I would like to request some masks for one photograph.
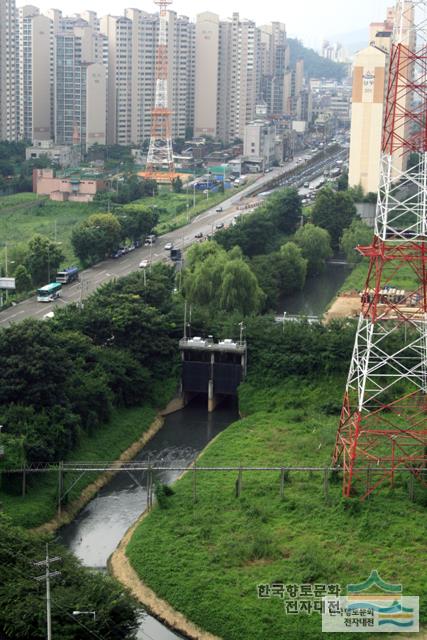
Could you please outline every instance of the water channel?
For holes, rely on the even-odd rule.
[[[144,473],[140,472],[131,477],[126,473],[118,473],[82,511],[75,520],[60,531],[60,539],[86,566],[105,571],[107,561],[126,531],[145,509],[146,503],[146,495]],[[231,400],[222,402],[212,414],[207,414],[207,398],[195,398],[185,409],[167,416],[163,427],[144,448],[135,460],[156,462],[166,465],[188,466],[208,443],[213,438],[238,418],[237,404]],[[183,637],[172,631],[148,614],[142,614],[138,636],[138,640],[172,640]],[[157,474],[157,479],[166,483],[172,483],[180,472],[165,471]]]
[[[71,524],[63,528],[60,533],[61,540],[86,566],[105,571],[107,560],[127,530],[145,509],[146,503],[145,475],[141,472],[131,477],[126,473],[117,474],[85,508]],[[238,418],[237,404],[224,402],[211,414],[207,413],[207,398],[199,397],[182,410],[167,416],[163,427],[144,448],[135,459],[179,466],[188,466],[209,441]],[[344,282],[349,272],[349,267],[344,264],[328,263],[322,274],[307,280],[304,290],[283,300],[278,313],[308,315],[321,315]],[[169,629],[149,614],[142,614],[137,640],[175,640],[182,637]],[[158,473],[157,478],[163,482],[172,483],[180,472],[165,472]]]
[[[284,297],[279,303],[278,314],[286,313],[292,315],[318,316],[323,314],[328,305],[340,289],[351,270],[350,265],[328,261],[323,272],[311,278],[307,278],[305,285],[303,290],[292,295]]]

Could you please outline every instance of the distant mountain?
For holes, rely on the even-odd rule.
[[[305,47],[300,40],[288,38],[290,49],[291,68],[295,66],[295,63],[298,58],[303,58],[305,74],[311,78],[323,78],[341,80],[345,77],[346,73],[345,65],[337,63],[322,57],[313,49]]]
[[[341,43],[343,47],[349,55],[353,54],[357,51],[368,46],[368,30],[365,26],[365,28],[356,30],[351,32],[344,33],[327,36],[326,39],[331,42],[337,42]]]

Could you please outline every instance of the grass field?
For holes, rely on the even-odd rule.
[[[157,414],[157,409],[153,406],[147,406],[115,410],[110,421],[91,435],[82,434],[79,445],[68,457],[67,461],[110,461],[116,459],[147,430]],[[14,493],[7,492],[0,488],[0,506],[8,515],[14,524],[30,528],[38,526],[49,520],[55,515],[57,506],[57,473],[46,474],[27,474],[27,493],[24,498],[19,494],[21,478],[20,474],[16,476],[16,485]],[[163,381],[156,396],[158,406],[163,408],[173,395],[176,388],[176,379],[171,379]],[[85,487],[96,479],[97,472],[87,473],[77,482],[68,495],[68,501],[77,498]],[[76,474],[65,474],[64,488],[70,487],[77,478]]]
[[[138,527],[127,550],[132,565],[151,588],[201,627],[227,640],[249,640],[295,638],[299,640],[322,640],[320,614],[287,615],[280,597],[257,598],[257,585],[278,582],[289,584],[339,583],[345,590],[346,584],[365,580],[375,568],[385,580],[404,584],[405,595],[420,595],[422,617],[426,619],[426,596],[423,577],[427,569],[425,550],[426,509],[420,504],[409,502],[405,488],[388,489],[364,503],[355,502],[350,506],[342,501],[340,485],[330,482],[328,498],[323,493],[323,475],[316,473],[293,473],[287,478],[282,499],[279,490],[279,472],[243,473],[241,498],[235,497],[236,473],[214,472],[197,475],[197,501],[193,502],[193,476],[191,472],[175,484],[175,494],[168,499],[168,508],[156,508]],[[344,380],[307,381],[287,380],[280,387],[260,388],[245,382],[241,390],[241,408],[247,417],[232,425],[214,441],[198,461],[199,465],[285,465],[300,464],[323,465],[329,463],[339,416],[330,412],[339,406]],[[357,636],[348,633],[329,637],[344,640]]]
[[[358,264],[347,277],[340,290],[342,292],[356,291],[358,292],[364,289],[368,271],[368,261],[363,259],[363,262]],[[395,287],[411,291],[415,290],[419,286],[419,282],[414,272],[409,265],[404,265],[400,270],[395,273],[390,281],[390,284]],[[384,270],[384,274],[388,273],[387,269],[391,269],[394,267],[388,267]]]
[[[19,245],[24,245],[36,234],[41,234],[61,243],[61,249],[65,256],[64,264],[70,264],[79,262],[75,256],[71,244],[71,235],[74,226],[87,218],[91,214],[104,211],[99,205],[90,203],[54,202],[31,193],[23,193],[0,197],[0,224],[1,230],[0,253],[0,261],[4,261],[4,243],[8,243],[9,251],[9,259],[13,260],[14,246]],[[187,198],[186,193],[176,194],[163,187],[156,198],[144,198],[124,206],[133,207],[140,205],[147,206],[156,206],[162,210],[156,232],[161,234],[182,226],[187,223],[187,201],[189,205],[188,212],[190,219],[209,208],[238,192],[239,189],[229,190],[224,193],[209,194],[209,198],[204,194],[196,192],[196,206],[193,207],[193,195],[190,191]],[[180,206],[184,210],[177,213]]]
[[[36,234],[43,235],[61,243],[61,249],[65,256],[65,263],[69,264],[77,261],[73,252],[70,240],[73,227],[85,219],[94,212],[99,211],[99,207],[93,204],[71,203],[60,203],[38,198],[35,194],[18,194],[11,196],[0,197],[0,213],[1,237],[3,242],[7,242],[9,247],[9,254],[13,256],[14,245],[28,242]],[[4,248],[0,247],[0,251],[4,254]]]

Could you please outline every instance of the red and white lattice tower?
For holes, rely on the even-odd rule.
[[[172,179],[174,175],[174,167],[172,143],[172,131],[171,122],[172,114],[168,105],[168,72],[167,7],[172,4],[172,0],[154,0],[155,4],[159,6],[160,15],[159,28],[159,37],[156,55],[155,74],[156,79],[155,92],[155,103],[152,113],[151,135],[147,159],[146,174],[156,177],[156,171],[166,169],[168,177]]]
[[[384,110],[380,182],[378,194],[374,237],[371,245],[357,248],[370,262],[366,284],[362,297],[362,305],[333,457],[333,465],[343,467],[343,496],[359,495],[364,498],[380,486],[393,484],[398,469],[408,468],[419,481],[425,482],[427,450],[427,243],[426,239],[427,179],[427,0],[399,0],[396,5],[395,17]],[[405,273],[412,276],[406,282],[417,282],[410,290],[397,290],[394,286],[398,273],[403,281]]]

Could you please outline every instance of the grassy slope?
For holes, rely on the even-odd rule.
[[[427,562],[422,554],[426,521],[423,507],[408,501],[404,489],[396,489],[393,495],[387,490],[361,505],[357,502],[351,509],[344,509],[339,486],[331,484],[327,502],[322,492],[322,479],[317,473],[310,476],[294,473],[285,487],[285,499],[279,499],[279,473],[247,473],[243,474],[243,491],[240,499],[235,498],[235,474],[211,473],[197,478],[198,502],[192,503],[192,473],[179,480],[167,510],[156,508],[138,528],[128,548],[130,560],[145,582],[193,621],[226,640],[248,640],[293,638],[322,639],[320,616],[286,616],[279,598],[259,600],[256,595],[256,584],[277,581],[288,583],[349,583],[365,579],[375,567],[386,580],[403,583],[406,594],[425,595],[423,583]],[[200,461],[200,465],[278,464],[329,464],[338,418],[327,414],[339,402],[343,380],[319,381],[309,384],[291,380],[276,388],[258,389],[246,383],[241,391],[241,408],[250,416],[229,427],[207,450]],[[325,413],[318,412],[317,406],[323,407]]]
[[[154,419],[157,412],[156,407],[147,406],[115,410],[110,421],[91,435],[83,434],[78,447],[70,454],[67,460],[84,461],[108,461],[116,459],[134,442],[146,431]],[[57,503],[57,475],[53,473],[36,475],[28,475],[28,490],[24,499],[20,494],[12,495],[0,489],[0,504],[4,510],[11,518],[14,524],[31,528],[42,524],[52,518],[55,514]],[[172,396],[176,388],[176,380],[172,379],[164,381],[157,397],[157,406],[164,406]],[[88,484],[95,480],[98,474],[94,473],[86,473],[77,483],[70,492],[68,496],[69,500],[75,499]],[[69,487],[77,478],[77,474],[65,474],[65,488]],[[20,490],[20,477],[16,476],[16,490]]]
[[[340,290],[341,292],[358,291],[358,292],[364,289],[365,284],[368,271],[368,262],[364,260],[363,262],[356,265],[343,284]],[[410,266],[406,265],[393,275],[393,276],[390,282],[391,285],[395,287],[407,290],[415,290],[417,286],[417,278]]]

